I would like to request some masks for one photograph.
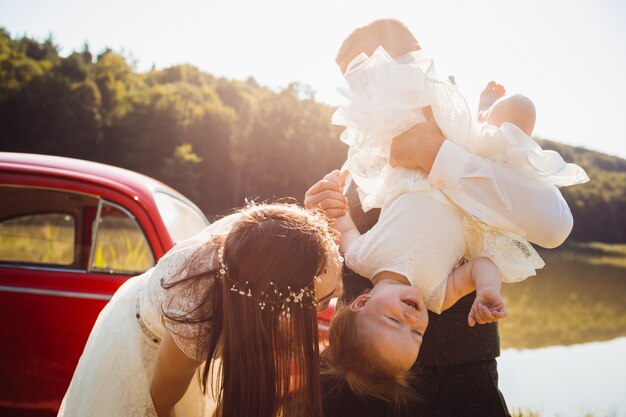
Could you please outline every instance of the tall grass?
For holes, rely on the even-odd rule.
[[[154,263],[154,258],[150,249],[141,231],[124,229],[123,230],[107,229],[100,232],[94,253],[93,268],[97,270],[123,272],[135,273],[144,271],[151,267]]]
[[[0,225],[0,261],[33,263],[33,264],[70,266],[74,264],[75,233],[72,219],[66,220],[70,216],[56,215],[51,215],[34,224],[27,222],[6,222]],[[131,227],[124,227],[124,224],[108,225],[99,229],[92,264],[92,269],[98,271],[124,273],[137,273],[142,272],[153,266],[155,259],[142,231],[133,222]]]
[[[10,221],[0,224],[0,261],[29,262],[38,264],[71,265],[74,261],[74,230],[72,218],[61,214],[51,214],[46,216],[33,224],[29,223],[29,219],[19,219],[22,221]]]

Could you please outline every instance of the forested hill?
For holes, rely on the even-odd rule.
[[[626,243],[626,160],[613,156],[579,147],[575,147],[552,141],[537,139],[538,143],[545,149],[551,149],[560,153],[566,161],[575,163],[583,167],[591,179],[588,183],[565,188],[561,190],[572,211],[575,223],[571,239],[581,241],[599,241],[611,243]]]
[[[98,161],[128,168],[157,178],[179,190],[196,202],[210,217],[242,204],[246,198],[262,200],[290,196],[300,200],[308,187],[328,171],[340,167],[346,156],[346,147],[337,139],[341,130],[329,124],[334,109],[315,101],[313,90],[294,82],[281,91],[274,91],[259,85],[252,78],[242,81],[214,77],[187,64],[143,73],[137,72],[122,55],[109,50],[94,56],[87,46],[65,57],[59,56],[58,47],[50,40],[41,42],[27,37],[14,38],[0,28],[0,150],[60,155]],[[542,147],[557,150],[568,160],[582,165],[593,180],[588,184],[563,190],[574,214],[576,222],[572,238],[583,241],[626,242],[626,160],[553,142],[542,141]]]

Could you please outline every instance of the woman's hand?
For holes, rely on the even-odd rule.
[[[427,174],[430,172],[436,157],[444,141],[443,135],[437,124],[430,107],[424,107],[424,114],[427,120],[426,122],[417,124],[393,139],[391,143],[389,163],[394,167],[398,166],[408,168],[421,170]]]

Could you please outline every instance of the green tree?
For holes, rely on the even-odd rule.
[[[137,72],[123,55],[107,49],[97,55],[95,62],[87,44],[80,50],[61,58],[52,38],[40,41],[26,37],[12,38],[6,30],[0,28],[0,150],[54,154],[95,160],[132,169],[160,179],[187,194],[210,216],[243,204],[246,199],[271,199],[291,196],[300,199],[308,187],[326,173],[341,166],[346,156],[346,147],[338,139],[341,130],[329,124],[334,108],[315,102],[315,91],[306,85],[292,83],[278,92],[262,86],[252,76],[243,81],[215,77],[189,65],[178,65],[145,73]],[[543,148],[556,150],[568,161],[581,165],[592,179],[588,184],[565,188],[561,191],[571,207],[576,222],[570,239],[582,241],[626,242],[626,160],[596,152],[551,141],[539,140]]]
[[[164,159],[163,178],[169,185],[181,192],[193,201],[198,201],[200,197],[200,185],[201,181],[200,166],[202,159],[193,150],[192,144],[183,144],[175,148],[174,154],[170,157]]]

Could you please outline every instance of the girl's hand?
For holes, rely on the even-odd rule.
[[[331,218],[338,218],[343,216],[348,213],[348,201],[343,192],[345,181],[348,175],[348,171],[343,171],[335,170],[328,174],[321,180],[315,184],[305,193],[304,206],[308,209],[316,207],[325,211],[327,216]]]
[[[476,323],[481,324],[491,323],[497,321],[506,317],[507,313],[504,301],[498,289],[492,287],[488,287],[477,291],[477,295],[472,306],[468,319],[468,323],[470,327],[473,327]]]

